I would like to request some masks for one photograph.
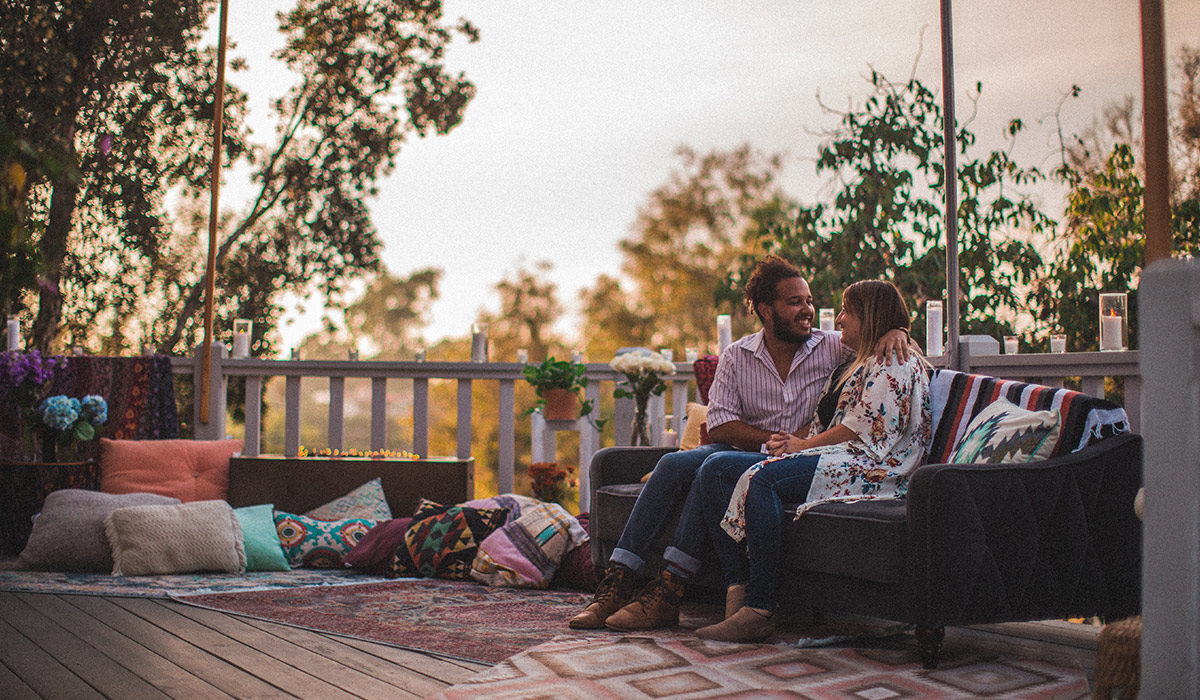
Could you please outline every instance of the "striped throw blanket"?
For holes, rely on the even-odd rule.
[[[1093,440],[1127,431],[1129,427],[1128,417],[1124,409],[1111,402],[1070,390],[948,370],[937,370],[930,384],[934,432],[927,462],[934,464],[946,463],[974,416],[995,400],[1002,397],[1022,408],[1029,410],[1051,410],[1059,412],[1061,428],[1059,441],[1051,456],[1080,450]]]

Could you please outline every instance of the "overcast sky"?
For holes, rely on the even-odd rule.
[[[499,307],[492,285],[524,263],[550,260],[561,299],[574,314],[578,291],[603,273],[616,274],[620,268],[619,240],[627,236],[638,208],[678,163],[673,151],[684,143],[696,150],[731,149],[745,142],[764,151],[786,153],[785,190],[810,203],[822,192],[812,164],[822,129],[834,126],[835,118],[822,113],[816,97],[837,108],[867,95],[866,75],[872,67],[894,80],[905,80],[915,64],[918,78],[941,94],[938,1],[699,0],[628,2],[453,0],[445,4],[448,18],[467,17],[480,29],[480,42],[453,44],[446,61],[451,69],[464,71],[478,89],[461,125],[447,135],[415,140],[405,145],[371,210],[384,244],[382,260],[397,275],[432,265],[446,271],[426,339],[466,334],[480,309]],[[954,8],[957,109],[961,121],[971,109],[967,95],[980,80],[984,89],[973,128],[983,146],[998,146],[1004,124],[1015,116],[1031,125],[1017,155],[1022,162],[1043,164],[1053,151],[1054,133],[1050,117],[1064,92],[1077,83],[1083,92],[1065,111],[1067,129],[1080,130],[1109,102],[1141,93],[1138,3],[1134,0],[959,0]],[[251,93],[252,125],[264,137],[272,132],[266,106],[288,81],[268,55],[278,44],[274,14],[283,3],[230,0],[229,35],[251,68],[231,79]],[[1165,0],[1169,54],[1186,41],[1200,46],[1200,0]],[[314,327],[320,309],[312,309],[282,329],[285,349]],[[241,191],[235,181],[221,191],[223,208],[239,207]],[[578,324],[572,314],[563,329],[574,334]]]

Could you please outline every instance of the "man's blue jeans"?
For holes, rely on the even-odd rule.
[[[741,464],[741,471],[763,459],[763,454],[736,450],[727,444],[712,444],[685,451],[670,453],[660,458],[638,498],[610,559],[612,563],[621,564],[641,573],[647,558],[668,524],[677,503],[683,502],[683,509],[670,547],[663,558],[684,570],[693,573],[699,569],[700,560],[708,549],[708,532],[702,494],[695,488],[697,474],[709,464],[722,465],[722,471],[734,469]]]

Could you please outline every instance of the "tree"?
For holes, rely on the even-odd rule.
[[[108,337],[138,336],[167,352],[196,341],[203,283],[195,241],[203,229],[216,62],[211,49],[198,48],[200,33],[214,4],[208,0],[145,0],[123,3],[89,0],[20,0],[6,5],[0,18],[0,49],[9,57],[0,73],[0,116],[29,144],[79,168],[83,175],[79,185],[32,171],[31,216],[46,223],[39,244],[46,282],[37,302],[36,345],[46,348],[59,337],[60,326],[83,328],[98,310],[109,309]],[[444,70],[443,54],[455,34],[476,39],[476,29],[464,20],[452,27],[443,22],[441,2],[374,0],[300,0],[279,19],[286,43],[277,55],[296,75],[296,83],[273,105],[278,122],[273,144],[252,145],[244,126],[245,95],[229,84],[226,91],[224,161],[247,160],[258,190],[244,211],[222,216],[218,249],[218,318],[253,317],[265,332],[278,316],[282,291],[337,297],[357,274],[377,268],[379,242],[365,203],[409,136],[447,132],[459,123],[475,89],[467,79]],[[170,193],[180,193],[184,206],[173,216],[165,206]],[[172,323],[144,325],[145,319],[165,319]]]
[[[1038,317],[1046,328],[1057,328],[1067,335],[1068,347],[1075,350],[1098,348],[1098,295],[1102,292],[1124,292],[1130,295],[1130,343],[1136,348],[1138,283],[1144,258],[1143,167],[1135,156],[1140,129],[1132,98],[1104,108],[1102,125],[1091,128],[1063,150],[1063,161],[1056,174],[1069,186],[1065,225],[1049,273],[1036,285],[1034,296],[1038,306]],[[1181,86],[1174,95],[1176,106],[1170,126],[1173,165],[1170,191],[1173,255],[1200,255],[1200,51],[1184,46],[1178,54]]]
[[[552,354],[563,355],[565,346],[554,330],[554,324],[562,317],[563,307],[557,296],[557,285],[543,278],[553,267],[549,261],[538,261],[531,270],[522,266],[493,286],[500,299],[500,309],[498,313],[484,312],[478,320],[489,324],[489,342],[493,361],[512,361],[518,348],[528,349],[530,360],[541,360]]]
[[[776,182],[783,160],[777,155],[766,155],[745,145],[728,152],[715,151],[702,155],[685,146],[676,151],[683,165],[671,173],[667,183],[653,191],[639,210],[632,235],[619,243],[623,254],[622,271],[633,287],[626,289],[620,280],[605,276],[582,295],[589,356],[608,357],[621,345],[638,344],[655,347],[701,346],[715,338],[715,316],[720,313],[733,313],[738,328],[747,330],[752,324],[739,298],[718,295],[729,267],[754,248],[755,234],[789,205]]]
[[[817,155],[817,172],[826,176],[834,190],[826,205],[798,206],[755,232],[760,249],[787,257],[805,271],[818,302],[837,306],[842,288],[859,279],[884,278],[896,282],[915,314],[927,299],[943,299],[945,287],[943,115],[935,95],[914,78],[896,85],[874,70],[870,77],[871,92],[861,105],[839,114],[839,126],[829,132]],[[1040,170],[1018,166],[1005,151],[993,151],[977,158],[971,155],[976,136],[963,125],[957,129],[959,254],[963,295],[963,333],[1011,334],[1011,319],[1028,308],[1023,293],[1036,280],[1042,260],[1034,244],[1052,230],[1055,222],[1040,211],[1024,189],[1046,180]],[[725,282],[729,294],[740,288],[752,270],[757,254],[747,254]],[[1013,119],[1007,130],[1011,142],[1023,129],[1023,122]],[[915,323],[913,336],[924,339],[924,328]]]

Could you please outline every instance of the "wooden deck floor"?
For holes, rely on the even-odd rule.
[[[0,593],[0,698],[244,698],[391,698],[426,697],[467,678],[489,666],[240,617],[159,599],[12,593]],[[1014,623],[947,630],[946,647],[964,647],[993,654],[1039,658],[1056,664],[1081,666],[1092,680],[1097,629],[1063,623]]]
[[[488,664],[461,661],[338,636],[242,618],[159,599],[8,593],[0,593],[0,698],[230,698],[417,698],[429,696],[482,670]]]

